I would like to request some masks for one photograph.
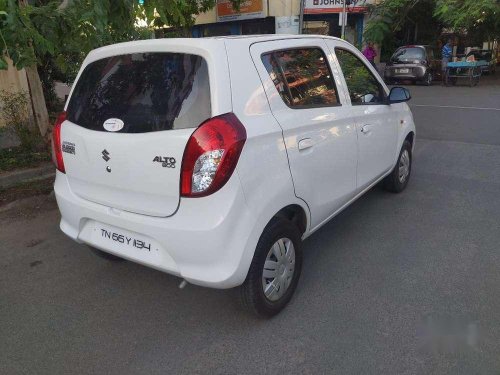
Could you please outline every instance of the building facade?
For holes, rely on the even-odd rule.
[[[196,24],[192,30],[193,37],[199,37],[229,35],[268,34],[280,33],[287,34],[299,34],[299,18],[301,1],[304,1],[304,14],[303,33],[327,35],[341,37],[343,0],[243,0],[238,12],[233,9],[230,0],[218,0],[215,8],[206,13],[200,14],[196,20]],[[346,40],[359,47],[363,44],[363,32],[368,15],[368,5],[377,2],[374,0],[347,0]]]

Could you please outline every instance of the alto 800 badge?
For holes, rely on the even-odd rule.
[[[162,167],[169,168],[175,168],[176,159],[173,157],[169,157],[155,156],[155,157],[152,162],[156,162],[161,163]]]

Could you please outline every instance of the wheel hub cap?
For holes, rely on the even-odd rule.
[[[410,158],[408,150],[405,149],[402,153],[399,162],[399,173],[398,175],[400,183],[403,183],[407,178],[410,172]]]
[[[289,238],[281,238],[273,244],[267,255],[263,270],[262,281],[262,285],[264,293],[267,299],[271,301],[275,301],[282,297],[291,284],[293,277],[295,266],[295,251],[293,243]]]

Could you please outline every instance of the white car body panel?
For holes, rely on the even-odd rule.
[[[286,206],[293,205],[300,206],[306,214],[307,222],[305,226],[309,226],[310,216],[307,204],[295,196],[292,178],[289,171],[287,152],[283,138],[282,130],[271,112],[268,101],[251,58],[241,60],[241,56],[249,53],[249,45],[236,39],[226,39],[226,45],[231,77],[245,77],[245,79],[234,79],[231,84],[233,95],[232,94],[233,111],[245,125],[247,132],[247,140],[239,161],[237,168],[238,173],[249,209],[253,211],[258,220],[255,224],[260,235],[263,229],[276,213]]]
[[[178,183],[181,168],[163,168],[160,163],[153,163],[154,156],[165,155],[165,150],[169,150],[167,155],[181,161],[186,143],[194,129],[185,129],[133,134],[119,134],[89,130],[67,121],[62,125],[62,139],[75,144],[76,154],[65,154],[66,177],[70,183],[72,191],[78,196],[91,201],[127,211],[154,216],[164,217],[173,215],[177,209],[180,201]],[[110,161],[105,162],[102,158],[102,150],[109,150]],[[168,132],[168,136],[161,135]],[[111,169],[109,173],[107,167]]]
[[[180,166],[187,141],[199,123],[193,123],[192,128],[140,133],[120,133],[93,131],[67,121],[62,128],[62,140],[71,143],[77,154],[65,154],[66,174],[73,192],[84,199],[116,208],[146,215],[165,217],[173,215],[176,211],[180,202],[179,191]],[[77,80],[87,66],[97,60],[114,56],[145,52],[179,52],[201,56],[206,62],[211,87],[218,88],[210,91],[211,117],[231,111],[229,75],[223,40],[211,40],[201,43],[197,40],[180,43],[178,39],[165,41],[152,40],[139,43],[123,43],[92,51],[85,60],[80,70]],[[161,164],[152,162],[156,156],[172,158],[176,161],[177,168],[162,168]],[[110,160],[102,161],[102,152],[107,152]],[[72,91],[64,110],[66,110],[72,95]],[[197,95],[197,103],[204,100]]]
[[[255,64],[266,91],[273,114],[282,128],[289,159],[291,172],[297,196],[307,202],[311,213],[311,225],[315,226],[321,222],[340,207],[354,195],[356,188],[356,168],[357,138],[355,124],[350,113],[350,109],[345,100],[343,86],[337,85],[341,102],[339,106],[296,109],[288,107],[281,98],[261,60],[262,54],[275,50],[306,47],[316,47],[320,49],[330,58],[325,43],[321,38],[311,40],[305,39],[291,39],[282,41],[260,42],[252,45],[251,52]],[[335,81],[339,81],[339,73],[335,66],[331,66]],[[299,144],[306,148],[299,149]]]
[[[375,104],[358,105],[350,105],[350,113],[355,124],[358,137],[358,146],[357,189],[358,192],[363,190],[391,170],[394,165],[394,156],[399,150],[397,132],[397,124],[399,121],[399,111],[397,105]],[[388,89],[379,75],[359,50],[355,49],[348,43],[343,41],[326,39],[326,43],[334,56],[335,63],[342,73],[342,70],[334,53],[335,48],[341,48],[349,51],[365,62],[365,64],[372,72],[388,95]],[[346,87],[345,78],[341,72],[340,77],[343,82],[343,86]],[[347,94],[347,100],[351,103],[349,96]]]
[[[406,103],[353,108],[332,47],[338,44],[358,54],[351,45],[333,37],[266,35],[235,38],[167,39],[126,43],[102,48],[89,53],[82,67],[104,57],[135,52],[179,52],[197,54],[206,59],[210,76],[212,116],[233,112],[245,127],[247,138],[234,173],[219,191],[202,198],[179,198],[177,208],[168,215],[163,215],[172,209],[172,202],[167,209],[154,200],[147,201],[152,192],[131,181],[128,187],[137,193],[134,209],[143,202],[143,212],[132,212],[124,205],[111,204],[114,194],[121,194],[119,185],[100,201],[86,199],[84,189],[79,190],[79,183],[83,185],[93,169],[83,170],[64,153],[67,174],[58,171],[54,188],[61,213],[61,230],[74,240],[133,261],[180,277],[194,284],[217,288],[236,287],[244,282],[258,241],[267,223],[283,208],[292,206],[300,208],[305,217],[303,238],[307,237],[391,171],[403,142],[410,132],[415,133],[412,115]],[[290,109],[281,100],[260,61],[260,54],[266,50],[302,46],[320,46],[327,56],[337,87],[342,106],[326,108]],[[83,137],[88,143],[88,155],[97,153],[117,136],[131,136],[144,149],[150,142],[154,148],[164,143],[179,155],[193,129],[136,134],[115,134],[102,132],[90,135],[86,129],[70,129],[78,126],[67,121],[62,127],[62,140],[68,134]],[[109,241],[98,233],[103,230],[120,234],[151,246],[149,250]],[[365,114],[371,115],[370,124],[377,125],[363,143],[359,143],[360,127],[366,124]],[[314,146],[302,151],[298,151],[298,140],[310,137]],[[173,132],[179,132],[180,141],[176,144]],[[389,125],[383,122],[384,118],[395,121]],[[141,168],[139,164],[128,164],[134,168]],[[97,160],[86,160],[91,165]]]

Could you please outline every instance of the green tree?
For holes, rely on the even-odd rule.
[[[63,56],[67,53],[80,52],[84,55],[93,48],[120,41],[137,39],[151,36],[152,27],[174,26],[179,28],[192,26],[196,15],[215,6],[216,0],[145,0],[143,6],[136,0],[71,0],[67,1],[55,0],[35,1],[33,6],[25,0],[0,0],[0,32],[2,37],[0,43],[0,59],[5,64],[2,55],[11,57],[16,67],[20,68],[38,63],[38,57],[47,53],[58,58],[58,63],[63,67],[69,61]],[[142,28],[137,26],[138,20],[142,20],[146,27]],[[239,0],[234,0],[235,5],[239,5]]]
[[[500,38],[500,1],[496,0],[437,0],[434,15],[444,22],[444,24],[456,30],[466,30],[470,39],[478,43],[485,41],[492,41]]]
[[[415,7],[419,3],[424,0],[383,0],[378,4],[370,7],[370,12],[372,17],[367,24],[364,34],[365,38],[376,43],[382,43],[386,39],[388,35],[393,34],[401,29],[409,14]]]
[[[431,44],[435,42],[440,33],[442,27],[441,23],[437,18],[432,16],[436,4],[435,0],[384,0],[370,8],[371,17],[368,22],[364,34],[365,39],[379,44],[383,46],[382,53],[382,59],[388,58],[395,48],[403,44],[415,43],[424,44]]]
[[[432,34],[438,37],[443,26],[461,32],[466,32],[471,42],[478,44],[487,40],[492,41],[500,38],[500,0],[383,0],[376,5],[372,6],[370,11],[372,16],[368,23],[364,33],[365,39],[378,43],[390,48],[397,44],[396,38],[401,37],[401,32],[413,30],[416,36],[418,29],[418,37],[413,38],[413,42],[419,43],[432,41]]]
[[[186,29],[194,23],[195,16],[215,6],[217,0],[144,0],[143,5],[137,0],[32,0],[0,0],[0,69],[7,69],[5,57],[9,57],[17,69],[26,68],[29,77],[40,83],[37,70],[47,69],[42,73],[42,81],[46,86],[50,84],[52,76],[59,72],[70,78],[74,77],[83,59],[90,50],[113,43],[151,37],[154,27],[169,26]],[[241,0],[232,0],[237,9]],[[46,133],[39,124],[42,134]],[[46,76],[48,71],[55,74]],[[37,96],[43,98],[43,94]],[[146,25],[141,27],[137,24]]]

